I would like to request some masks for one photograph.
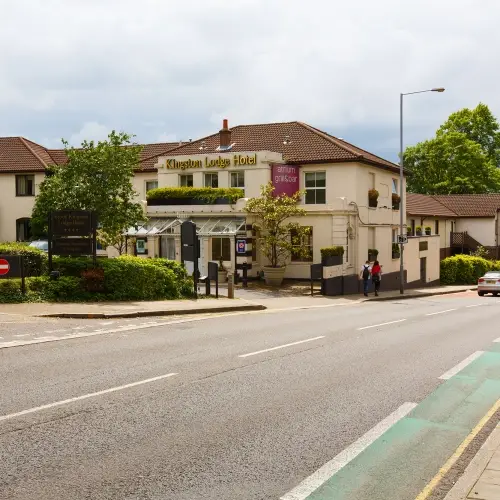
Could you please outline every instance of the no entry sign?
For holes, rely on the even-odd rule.
[[[0,275],[6,275],[9,273],[10,269],[10,265],[8,261],[4,259],[0,259]]]

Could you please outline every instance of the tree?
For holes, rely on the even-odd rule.
[[[50,211],[67,209],[96,211],[98,221],[98,239],[105,246],[116,246],[118,250],[123,247],[123,233],[130,227],[144,221],[143,207],[135,199],[137,195],[133,188],[132,181],[135,167],[139,164],[140,146],[131,143],[131,135],[113,132],[109,134],[108,139],[97,143],[84,141],[79,149],[72,148],[63,140],[68,161],[66,165],[50,167],[45,180],[41,183],[39,193],[36,198],[32,216],[32,230],[35,235],[40,236],[47,233],[48,216]]]
[[[498,123],[486,105],[480,104],[474,110],[464,109],[452,114],[436,133],[436,137],[406,149],[404,155],[404,164],[409,172],[407,183],[409,192],[425,194],[476,194],[500,191],[500,135]]]
[[[271,266],[275,268],[284,266],[287,262],[292,253],[300,257],[309,257],[309,250],[303,244],[304,237],[309,234],[310,228],[301,226],[296,222],[287,222],[288,218],[305,216],[306,211],[297,205],[304,193],[298,192],[292,196],[282,195],[274,196],[274,187],[271,182],[261,187],[261,197],[248,199],[245,211],[254,216],[256,220],[253,224],[254,229],[261,232],[259,240],[261,250],[269,261]]]

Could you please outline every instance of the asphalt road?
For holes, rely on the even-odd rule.
[[[439,377],[476,352],[494,350],[492,342],[499,336],[500,300],[466,293],[441,297],[275,312],[258,312],[199,318],[141,320],[122,331],[125,323],[95,327],[95,321],[52,322],[16,323],[0,324],[1,335],[7,343],[28,331],[67,330],[80,326],[101,331],[93,335],[13,347],[0,347],[0,499],[117,499],[173,499],[177,500],[292,499],[285,495],[404,405],[420,403],[444,383]],[[376,479],[376,459],[350,481],[373,485],[364,492],[314,498],[386,499],[411,500],[432,477],[448,450],[459,445],[460,432],[442,441],[426,443],[426,467],[418,471],[402,462],[393,476]],[[441,413],[457,412],[457,405],[449,404]],[[391,455],[391,447],[376,456]],[[418,456],[407,463],[418,464]]]

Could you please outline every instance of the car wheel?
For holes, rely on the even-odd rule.
[[[479,291],[478,294],[480,296],[484,296],[485,294],[485,292]]]

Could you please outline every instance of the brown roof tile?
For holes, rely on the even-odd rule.
[[[0,172],[44,172],[47,167],[54,164],[63,165],[67,163],[67,157],[64,149],[47,149],[40,145],[22,137],[5,137],[0,139]],[[174,148],[179,147],[179,143],[156,143],[144,145],[140,155],[141,161],[140,165],[136,170],[148,172],[156,171],[155,165],[159,156],[164,155]]]
[[[489,194],[481,194],[463,195],[459,194],[453,195],[436,195],[434,198],[449,209],[456,213],[460,217],[493,217],[496,215],[497,209],[500,209],[500,193],[491,193]]]
[[[411,215],[420,216],[428,216],[449,217],[454,218],[458,215],[453,211],[441,203],[432,196],[419,194],[407,193],[406,202],[406,212]]]
[[[294,164],[340,162],[354,161],[371,164],[378,167],[395,171],[399,170],[398,165],[377,156],[313,127],[300,122],[273,123],[256,125],[244,125],[236,126],[231,129],[231,152],[267,150],[283,154],[285,162]],[[170,150],[170,155],[191,155],[203,153],[219,153],[219,134],[217,133]],[[289,143],[285,144],[285,137],[289,138]],[[204,143],[204,149],[200,149]]]

